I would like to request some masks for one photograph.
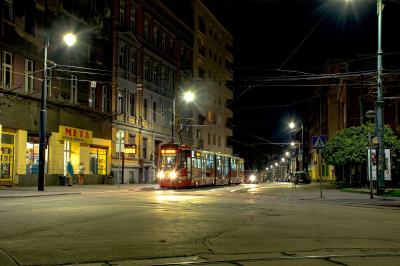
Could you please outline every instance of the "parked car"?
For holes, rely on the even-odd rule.
[[[309,173],[303,172],[299,172],[301,173],[296,173],[294,177],[295,179],[295,183],[297,184],[302,183],[307,184],[311,183],[311,180],[308,174]]]

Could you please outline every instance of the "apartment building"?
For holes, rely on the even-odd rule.
[[[229,70],[229,66],[233,61],[233,56],[231,52],[233,42],[233,38],[229,33],[205,6],[200,0],[193,0],[191,3],[191,12],[193,13],[194,25],[194,41],[193,64],[193,80],[187,81],[186,88],[191,88],[194,92],[196,97],[194,101],[185,105],[186,108],[190,109],[194,120],[191,125],[193,134],[193,146],[228,154],[233,154],[233,148],[227,145],[227,138],[233,135],[232,129],[228,127],[227,119],[233,118],[233,112],[229,109],[225,107],[228,100],[233,98],[233,92],[226,86],[228,81],[233,81],[233,72]]]

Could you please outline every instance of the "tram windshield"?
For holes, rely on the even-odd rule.
[[[172,156],[168,155],[169,156],[162,156],[161,164],[165,166],[166,165],[175,165],[176,160],[176,156]]]

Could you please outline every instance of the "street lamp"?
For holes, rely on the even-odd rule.
[[[173,104],[172,121],[172,143],[175,143],[175,121],[176,103],[176,98],[177,97],[173,96]],[[194,94],[191,92],[186,92],[183,96],[184,99],[188,102],[194,100]]]
[[[369,168],[370,186],[370,198],[373,199],[373,188],[372,171],[372,160],[371,149],[372,151],[371,142],[371,121],[374,117],[375,119],[376,114],[374,111],[370,110],[366,112],[365,116],[370,119],[369,128],[369,163],[370,167]]]
[[[47,4],[45,8],[46,10],[44,19],[45,23],[44,34],[44,59],[43,68],[42,91],[42,100],[40,114],[40,119],[39,142],[39,158],[38,181],[38,191],[44,191],[45,179],[45,163],[46,141],[46,136],[47,114],[46,108],[47,88],[47,50],[49,42],[49,33],[47,29],[47,17],[46,19]],[[67,34],[64,38],[68,45],[72,45],[75,41],[75,37],[71,34]]]

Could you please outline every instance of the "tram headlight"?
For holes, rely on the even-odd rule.
[[[159,172],[158,175],[159,178],[164,178],[164,172]]]
[[[170,178],[174,179],[175,177],[176,179],[176,172],[172,172],[169,174]]]
[[[253,175],[251,176],[250,177],[250,181],[255,181],[255,176]]]

